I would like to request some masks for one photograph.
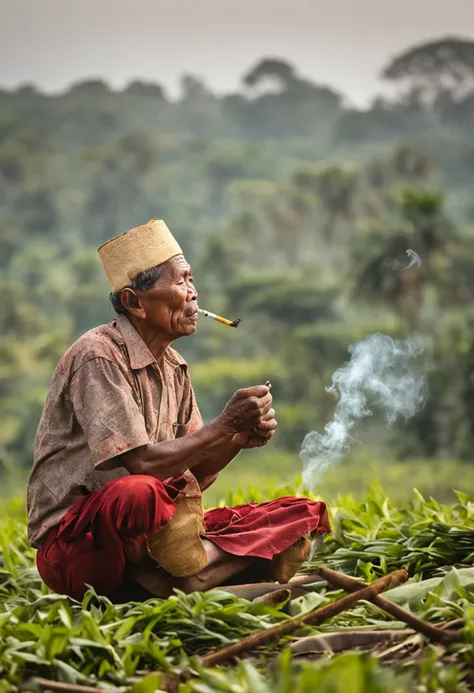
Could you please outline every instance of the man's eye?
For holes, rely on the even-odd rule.
[[[189,283],[194,284],[194,279],[193,277],[189,277],[189,280],[188,278]]]

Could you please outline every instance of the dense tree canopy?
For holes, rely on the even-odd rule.
[[[100,80],[89,79],[54,97],[28,87],[0,93],[0,456],[4,466],[30,466],[34,434],[54,366],[67,347],[84,331],[112,317],[107,286],[95,249],[102,241],[152,218],[165,218],[193,264],[202,307],[243,319],[239,330],[228,330],[210,322],[200,323],[198,335],[178,346],[188,360],[204,417],[214,416],[237,386],[272,379],[280,424],[276,445],[296,453],[307,430],[324,427],[335,402],[325,390],[335,369],[346,360],[348,344],[378,330],[394,335],[423,334],[432,397],[402,437],[395,429],[390,435],[390,455],[472,456],[474,422],[474,264],[472,178],[474,171],[474,86],[470,69],[474,43],[449,38],[407,51],[384,71],[387,79],[409,79],[410,90],[391,100],[379,98],[368,111],[351,110],[337,91],[302,79],[294,67],[276,57],[262,60],[244,75],[242,92],[217,96],[197,76],[185,75],[179,99],[169,100],[160,85],[134,81],[119,93]],[[405,270],[407,248],[419,253],[423,265]],[[427,100],[414,89],[437,88],[436,99]],[[255,90],[269,78],[278,82],[278,90]]]

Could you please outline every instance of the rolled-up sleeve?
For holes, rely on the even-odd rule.
[[[89,360],[82,364],[73,377],[70,390],[71,401],[76,418],[87,438],[91,456],[95,467],[99,468],[110,460],[125,452],[150,443],[143,415],[134,396],[133,388],[120,366],[106,359],[98,357]]]

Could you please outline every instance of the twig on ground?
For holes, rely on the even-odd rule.
[[[408,573],[404,570],[398,570],[381,578],[370,585],[343,597],[327,605],[303,615],[298,616],[261,632],[248,636],[238,642],[205,656],[201,660],[202,666],[209,667],[218,664],[279,639],[293,632],[302,625],[317,625],[349,608],[360,600],[370,601],[379,593],[395,587],[405,582],[408,578]]]
[[[44,691],[51,691],[61,693],[108,693],[106,689],[83,685],[67,683],[56,681],[54,681],[39,677],[31,678],[28,683],[39,687]],[[126,687],[120,690],[127,691]]]
[[[398,620],[402,621],[418,632],[424,635],[433,642],[451,642],[459,640],[460,636],[458,632],[438,628],[427,622],[422,620],[385,597],[380,595],[376,595],[368,601],[370,601],[383,610]],[[359,591],[367,583],[350,577],[328,568],[322,567],[319,570],[320,575],[332,585],[343,589],[349,592]]]
[[[273,591],[255,599],[253,603],[260,603],[270,605],[275,605],[288,602],[290,598],[291,594],[290,590],[282,588],[278,590]]]
[[[299,596],[307,592],[298,589],[306,585],[309,585],[318,581],[323,585],[323,583],[318,572],[314,572],[309,574],[295,576],[290,582],[283,584],[272,582],[251,583],[239,585],[219,587],[218,589],[229,593],[234,596],[252,601],[257,598],[282,589],[289,589],[292,597]]]
[[[305,655],[316,654],[326,652],[339,652],[364,647],[378,645],[382,643],[397,643],[413,635],[416,632],[408,628],[403,630],[343,631],[339,631],[324,633],[319,635],[303,637],[290,644],[289,648],[294,655]]]

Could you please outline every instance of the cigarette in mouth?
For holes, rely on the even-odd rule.
[[[236,321],[232,321],[217,315],[213,313],[200,308],[199,307],[198,313],[204,316],[214,320],[230,327],[234,327],[234,328],[238,327],[241,321],[240,318]]]

